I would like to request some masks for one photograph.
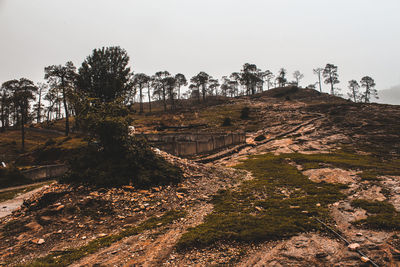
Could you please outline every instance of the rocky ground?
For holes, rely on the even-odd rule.
[[[335,112],[331,105],[319,107],[299,101],[280,103],[273,101],[268,105],[263,98],[240,100],[261,111],[257,115],[260,120],[265,116],[265,127],[249,134],[248,145],[229,153],[222,151],[213,162],[203,164],[157,152],[184,170],[185,181],[176,186],[155,187],[149,190],[141,190],[128,186],[116,189],[76,187],[56,183],[44,188],[25,201],[20,209],[0,220],[2,226],[0,238],[0,258],[3,265],[27,264],[36,258],[67,249],[81,247],[96,239],[117,234],[124,230],[154,217],[159,217],[172,209],[186,211],[185,216],[171,223],[145,230],[117,241],[84,256],[73,262],[71,266],[203,266],[227,264],[241,266],[372,266],[371,260],[379,266],[400,266],[400,238],[395,230],[373,230],[353,224],[354,221],[367,218],[369,214],[366,210],[350,205],[354,199],[385,201],[393,205],[396,211],[400,213],[400,176],[380,174],[378,180],[364,180],[360,170],[329,165],[309,168],[293,161],[293,165],[313,182],[343,184],[349,186],[342,192],[347,197],[328,206],[331,219],[326,225],[339,232],[348,243],[330,231],[305,232],[285,239],[260,242],[247,242],[221,241],[208,247],[178,250],[175,245],[187,230],[202,223],[205,216],[213,211],[212,197],[220,188],[233,190],[245,180],[252,180],[251,173],[230,168],[252,155],[267,153],[280,154],[294,153],[305,154],[328,154],[341,147],[351,145],[356,148],[357,153],[374,154],[385,157],[383,150],[371,148],[386,146],[387,153],[395,158],[399,155],[397,125],[393,126],[400,116],[400,109],[392,106],[363,106],[361,114],[354,106],[342,102],[343,108]],[[392,113],[383,122],[379,122],[378,109]],[[264,140],[254,140],[263,135]],[[360,116],[372,113],[369,117]]]

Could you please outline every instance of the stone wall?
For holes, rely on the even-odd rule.
[[[219,133],[215,134],[142,134],[137,136],[142,136],[147,139],[150,144],[162,150],[174,155],[181,156],[187,156],[207,153],[221,149],[230,146],[245,143],[246,139],[245,133]]]
[[[39,180],[43,180],[55,178],[59,177],[66,173],[67,169],[68,170],[66,165],[62,164],[57,164],[59,165],[48,165],[30,169],[22,171],[25,177],[35,181]]]

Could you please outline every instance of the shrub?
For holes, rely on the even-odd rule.
[[[85,147],[71,159],[69,161],[70,170],[61,180],[61,182],[76,183],[83,183],[101,186],[117,186],[129,184],[139,187],[147,187],[164,184],[176,183],[180,181],[182,177],[182,171],[154,153],[144,140],[129,136],[128,131],[129,120],[127,115],[126,108],[115,103],[100,103],[91,106],[91,110],[85,116],[81,117],[82,121],[91,137],[89,144]]]
[[[155,154],[147,144],[142,140],[138,140],[131,138],[124,147],[120,147],[117,153],[111,153],[107,150],[102,149],[98,144],[92,143],[83,149],[69,161],[70,170],[61,180],[61,182],[74,183],[81,183],[107,187],[112,186],[119,186],[129,184],[139,187],[147,187],[165,184],[176,183],[180,181],[182,177],[182,173],[180,169],[170,164],[166,160]]]
[[[241,110],[241,114],[240,118],[243,119],[247,119],[251,118],[249,116],[250,112],[250,108],[249,107],[245,107]]]
[[[11,165],[9,167],[5,168],[0,168],[0,188],[4,188],[8,187],[21,185],[31,183],[32,181],[24,176],[15,166]]]
[[[223,121],[222,126],[232,126],[232,121],[230,117],[225,117]]]

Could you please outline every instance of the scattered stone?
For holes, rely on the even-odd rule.
[[[362,256],[361,259],[361,261],[365,263],[370,262],[370,259],[368,257]]]
[[[45,240],[41,238],[37,239],[35,239],[31,240],[32,243],[40,245],[46,242],[45,241]]]
[[[328,254],[324,252],[321,252],[316,254],[316,258],[324,258],[328,256]]]
[[[352,243],[348,245],[348,249],[352,251],[355,251],[359,249],[360,248],[360,244],[358,243]]]

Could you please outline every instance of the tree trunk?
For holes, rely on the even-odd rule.
[[[25,145],[25,128],[24,130],[25,117],[24,119],[25,115],[23,114],[25,109],[21,108],[21,114],[22,112],[21,117],[21,137],[22,151],[24,151]]]
[[[41,109],[41,91],[39,93],[38,107],[37,112],[37,123],[40,123],[40,117],[41,111],[40,113]],[[38,89],[40,90],[42,89]]]
[[[142,84],[139,84],[139,88],[140,96],[139,94],[140,100],[140,109],[139,113],[142,114],[143,112],[143,99],[142,88]]]
[[[68,136],[69,134],[69,113],[67,103],[66,101],[65,90],[63,86],[63,102],[65,113],[65,136]]]
[[[163,85],[162,91],[163,95],[163,99],[164,111],[168,110],[167,109],[166,102],[166,95],[165,88]]]
[[[321,80],[321,76],[320,72],[318,72],[319,84],[319,88],[321,93],[322,93]]]
[[[151,96],[150,91],[150,87],[148,84],[148,96],[149,108],[149,112],[151,112],[151,99],[150,94]]]
[[[204,100],[205,102],[206,95],[206,91],[205,84],[203,84],[202,87],[203,102]]]
[[[65,136],[68,136],[69,134],[69,113],[66,98],[65,86],[64,79],[62,76],[61,81],[62,88],[63,102],[65,114]]]

